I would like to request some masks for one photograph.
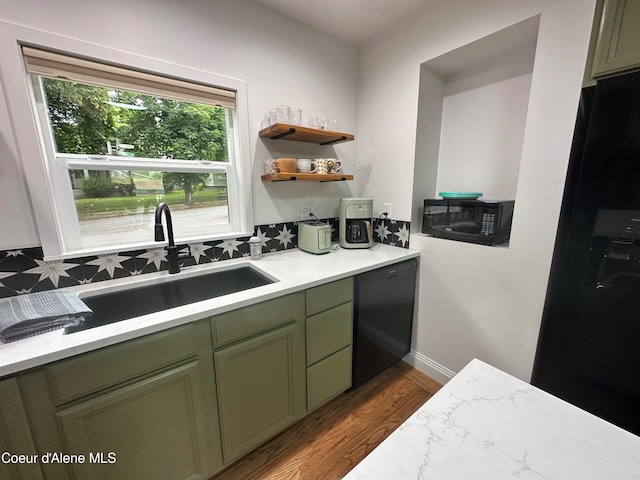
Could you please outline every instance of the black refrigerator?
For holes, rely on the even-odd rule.
[[[640,71],[598,81],[596,86],[583,89],[580,102],[547,293],[531,383],[571,403],[640,436]]]

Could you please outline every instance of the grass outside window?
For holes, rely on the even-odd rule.
[[[76,210],[80,221],[89,217],[126,215],[136,213],[138,209],[153,210],[160,202],[164,202],[173,209],[185,208],[185,191],[174,191],[174,192],[157,195],[151,195],[123,197],[84,198],[75,200]],[[226,205],[227,190],[203,190],[193,193],[193,208],[221,205]]]

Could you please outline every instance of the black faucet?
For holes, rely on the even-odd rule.
[[[174,242],[173,229],[170,211],[168,205],[161,203],[156,207],[155,214],[155,241],[165,241],[164,233],[162,223],[162,214],[164,211],[166,217],[168,240],[167,252],[168,262],[168,274],[174,274],[180,272],[179,260],[185,260],[191,257],[191,252],[189,246],[189,253],[178,254],[178,249]]]

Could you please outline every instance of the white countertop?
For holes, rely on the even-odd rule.
[[[39,335],[7,344],[0,344],[0,377],[75,355],[187,323],[238,308],[260,302],[419,256],[419,252],[377,243],[371,249],[339,249],[323,255],[315,255],[296,249],[264,255],[262,259],[255,261],[245,258],[183,268],[179,274],[169,275],[166,271],[72,287],[82,297],[156,283],[164,280],[190,276],[248,265],[277,281],[271,284],[127,320],[66,335],[60,330]]]
[[[569,480],[640,479],[640,438],[520,380],[477,360],[473,360],[348,474],[344,480],[396,480],[409,479],[460,480],[465,479],[484,480],[519,479]]]

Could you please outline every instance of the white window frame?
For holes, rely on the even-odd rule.
[[[227,176],[230,223],[203,234],[196,231],[181,231],[180,227],[174,230],[176,243],[188,243],[250,235],[253,230],[253,205],[251,183],[251,169],[246,82],[196,69],[115,50],[0,21],[0,74],[11,111],[15,135],[19,146],[26,179],[45,259],[55,259],[146,248],[159,247],[150,232],[148,241],[115,244],[98,242],[83,245],[78,241],[80,236],[68,172],[68,168],[89,169],[111,169],[122,168],[143,170],[145,161],[167,171],[196,171],[225,172]],[[21,50],[23,45],[57,52],[132,69],[236,91],[236,107],[228,117],[228,136],[229,162],[175,162],[163,164],[163,160],[108,156],[70,155],[55,154],[50,130],[40,121],[47,118],[38,79],[34,85],[34,77],[27,72]],[[70,226],[69,218],[76,224]]]

